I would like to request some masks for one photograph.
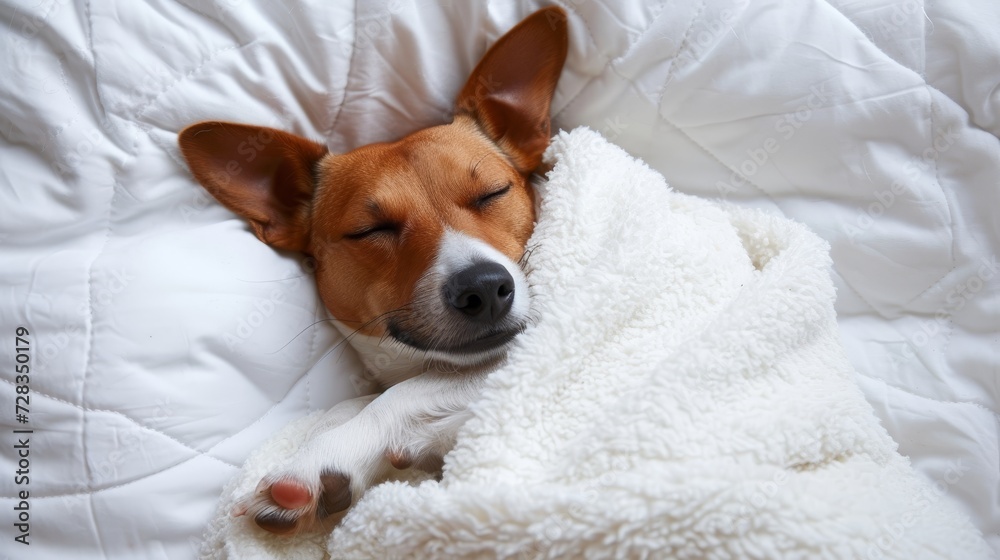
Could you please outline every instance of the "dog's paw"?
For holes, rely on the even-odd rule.
[[[339,472],[327,470],[322,472],[315,481],[306,481],[297,475],[282,473],[265,476],[259,483],[255,491],[242,499],[231,512],[235,516],[247,516],[260,528],[278,535],[291,535],[319,527],[326,527],[340,519],[352,504],[351,476]]]

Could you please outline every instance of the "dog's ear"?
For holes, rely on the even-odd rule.
[[[456,115],[468,115],[474,118],[495,143],[508,155],[516,168],[523,174],[529,173],[540,164],[542,155],[550,140],[550,105],[568,50],[567,16],[561,8],[553,6],[535,12],[504,35],[491,47],[476,67],[458,96]]]
[[[289,133],[265,127],[219,122],[201,122],[188,127],[179,134],[180,149],[194,176],[219,202],[248,221],[257,237],[265,243],[279,249],[304,251],[307,246],[310,227],[310,212],[315,180],[314,169],[316,164],[327,152],[325,146]]]

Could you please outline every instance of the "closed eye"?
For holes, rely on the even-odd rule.
[[[399,226],[394,223],[390,223],[386,222],[364,227],[344,235],[345,238],[352,240],[361,240],[381,235],[393,235],[399,232]]]
[[[476,199],[472,205],[478,209],[482,209],[509,192],[512,187],[512,183],[508,183],[501,188],[492,191]]]

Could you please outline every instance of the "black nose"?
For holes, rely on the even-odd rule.
[[[513,278],[503,265],[495,262],[480,262],[468,267],[453,275],[447,282],[444,289],[446,301],[452,306],[476,322],[488,323],[496,322],[508,314],[513,301],[515,288]]]

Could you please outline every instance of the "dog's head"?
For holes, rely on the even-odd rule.
[[[257,238],[275,248],[303,252],[315,257],[317,282],[323,302],[337,320],[368,337],[390,337],[433,358],[462,365],[481,362],[498,355],[525,325],[529,305],[526,280],[518,265],[535,222],[530,173],[538,166],[550,136],[550,103],[568,50],[565,16],[560,8],[548,8],[531,15],[506,34],[486,53],[460,92],[454,122],[418,131],[394,142],[367,145],[344,154],[331,154],[321,144],[271,128],[208,121],[187,127],[179,136],[181,150],[197,180],[222,204],[248,220]]]

